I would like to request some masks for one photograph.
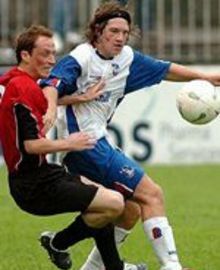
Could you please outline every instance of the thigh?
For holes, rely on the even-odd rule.
[[[89,185],[83,184],[78,176],[73,177],[62,168],[54,167],[45,170],[38,175],[38,179],[28,179],[28,181],[24,181],[23,179],[11,179],[10,183],[11,193],[19,207],[28,212],[37,215],[49,215],[79,211],[84,212],[95,196],[98,188],[91,184]],[[43,179],[39,176],[43,174]],[[46,177],[47,181],[43,181]]]
[[[48,214],[54,214],[72,212],[83,212],[87,209],[91,202],[94,198],[96,194],[98,189],[95,185],[89,184],[89,185],[82,182],[79,178],[80,177],[67,175],[63,178],[57,181],[52,185],[48,187],[45,187],[45,192],[43,196],[41,194],[41,199],[47,207],[46,206]],[[45,208],[40,208],[45,212]]]
[[[72,175],[79,174],[84,176],[96,182],[106,185],[106,176],[108,172],[108,167],[111,161],[114,154],[114,150],[104,138],[98,140],[98,141],[93,149],[75,152],[71,152],[67,153],[67,154],[63,160],[63,162],[67,167],[69,171]]]
[[[108,174],[106,178],[106,179],[108,186],[112,187],[116,190],[122,193],[125,197],[129,197],[132,196],[134,191],[144,175],[144,172],[142,168],[134,161],[128,157],[121,151],[117,149],[116,149],[110,165],[109,166]]]
[[[105,138],[99,140],[94,149],[86,151],[78,152],[72,152],[67,154],[64,160],[65,165],[66,165],[72,174],[78,173],[85,176],[90,179],[96,182],[100,183],[106,187],[115,189],[123,194],[127,197],[131,196],[133,192],[143,176],[144,172],[137,163],[126,156],[123,152],[118,149],[111,146]]]

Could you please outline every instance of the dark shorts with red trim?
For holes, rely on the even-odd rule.
[[[82,183],[79,176],[71,176],[64,167],[54,164],[43,164],[42,166],[35,169],[31,172],[22,172],[11,174],[9,176],[9,185],[11,194],[19,207],[25,211],[37,215],[51,215],[78,211],[82,212],[86,210],[95,196],[98,189],[96,186]]]

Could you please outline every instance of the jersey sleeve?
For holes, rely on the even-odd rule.
[[[59,96],[68,95],[72,94],[73,93],[77,90],[77,78],[80,76],[81,72],[81,68],[79,64],[75,58],[70,55],[66,55],[68,56],[63,57],[55,66],[52,70],[50,76],[46,79],[41,80],[40,82],[40,86],[43,87],[48,86],[52,86],[56,88],[58,90]]]
[[[125,94],[138,90],[145,87],[149,87],[155,84],[159,83],[165,78],[168,71],[171,63],[167,61],[164,61],[153,58],[136,51],[134,51],[133,61],[132,62],[130,68],[129,73],[126,84],[125,90]]]
[[[39,138],[38,134],[39,134],[37,122],[36,118],[32,116],[31,112],[25,105],[21,104],[16,104],[14,109],[16,117],[18,130],[19,140],[20,141],[30,140]]]

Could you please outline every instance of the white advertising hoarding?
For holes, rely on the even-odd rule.
[[[220,162],[220,116],[210,123],[205,125],[193,125],[182,119],[176,107],[176,95],[178,90],[182,87],[182,83],[164,82],[157,86],[139,91],[131,94],[127,96],[117,110],[111,122],[110,131],[114,141],[129,155],[138,161],[156,164],[188,164],[211,163],[216,163]],[[220,72],[220,67],[206,67],[206,71],[211,71],[215,70]],[[197,68],[201,70],[202,66]]]

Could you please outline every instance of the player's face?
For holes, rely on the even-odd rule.
[[[127,43],[129,35],[130,28],[128,23],[125,19],[121,18],[113,18],[115,19],[110,19],[104,29],[99,39],[97,44],[97,48],[100,53],[107,58],[113,57],[121,52],[123,46]]]
[[[33,48],[32,52],[29,56],[28,69],[30,73],[35,79],[44,78],[48,76],[52,67],[54,66],[55,62],[55,46],[52,38],[47,37],[43,36],[39,36],[36,41],[35,43],[35,47]]]

